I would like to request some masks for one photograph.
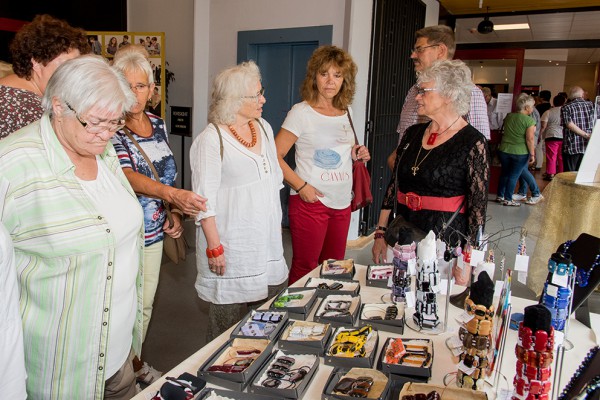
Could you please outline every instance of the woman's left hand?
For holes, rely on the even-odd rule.
[[[360,160],[364,162],[368,162],[371,159],[369,151],[364,145],[354,145],[352,149],[352,157],[353,161]]]
[[[181,216],[176,213],[172,213],[173,225],[172,227],[169,227],[169,221],[167,218],[163,226],[164,233],[175,239],[179,238],[183,232],[183,226],[181,222]]]

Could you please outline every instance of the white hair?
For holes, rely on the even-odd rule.
[[[237,112],[241,109],[244,100],[242,96],[247,96],[255,83],[261,81],[261,77],[259,69],[253,60],[226,69],[219,73],[213,82],[212,93],[212,98],[209,110],[208,121],[214,123],[218,123],[227,125],[232,124],[235,120]]]
[[[132,45],[121,48],[125,51],[119,55],[120,49],[115,56],[112,66],[123,73],[132,72],[143,72],[147,77],[148,84],[154,83],[154,75],[148,59],[141,52],[125,50],[134,45]]]
[[[119,113],[123,114],[131,109],[136,102],[136,98],[124,76],[121,72],[110,66],[104,58],[94,55],[85,55],[65,62],[57,68],[48,83],[42,101],[43,109],[52,116],[52,98],[58,98],[62,103],[67,103],[80,114],[84,114],[92,108],[98,108],[110,113]],[[68,107],[65,112],[69,112]]]
[[[434,62],[431,66],[427,68],[418,75],[418,83],[434,81],[438,92],[441,96],[451,100],[450,105],[458,115],[465,115],[469,112],[473,84],[471,77],[471,72],[464,62],[457,60],[440,60]]]
[[[516,104],[517,111],[523,111],[528,106],[533,107],[535,104],[535,99],[530,95],[526,93],[522,93],[517,97]]]

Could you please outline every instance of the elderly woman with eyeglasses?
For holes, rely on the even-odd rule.
[[[142,279],[143,213],[132,189],[122,170],[110,139],[124,124],[123,115],[135,104],[135,97],[124,77],[99,56],[87,55],[63,63],[50,78],[42,100],[44,111],[42,118],[0,141],[0,187],[7,184],[9,189],[0,199],[1,218],[14,244],[16,269],[20,288],[20,304],[24,338],[28,396],[32,398],[67,399],[129,398],[135,394],[135,378],[130,364],[134,353],[140,355],[142,334]]]
[[[261,116],[266,101],[258,67],[254,62],[250,61],[221,71],[213,83],[208,126],[193,142],[190,152],[193,190],[208,197],[207,210],[197,215],[196,253],[198,274],[195,286],[199,297],[209,303],[207,340],[211,340],[242,318],[254,304],[274,295],[286,285],[288,270],[283,254],[281,223],[282,215],[279,196],[283,178],[277,159],[272,128]]]
[[[387,248],[384,235],[395,202],[398,214],[425,232],[432,230],[437,234],[455,212],[460,211],[441,239],[451,245],[458,245],[468,240],[475,240],[479,227],[483,227],[486,215],[489,173],[489,152],[485,137],[462,117],[468,112],[472,84],[468,67],[461,60],[435,62],[418,75],[416,102],[419,115],[428,117],[431,121],[409,127],[397,148],[393,175],[388,186],[378,221],[372,253],[374,262],[387,261]]]
[[[184,212],[193,215],[206,208],[205,203],[206,199],[193,192],[174,188],[177,171],[174,157],[169,145],[165,122],[160,118],[144,110],[153,92],[154,84],[151,65],[141,52],[127,50],[135,45],[122,47],[115,55],[113,66],[124,74],[136,98],[136,102],[126,115],[126,125],[111,139],[124,172],[137,195],[144,212],[145,237],[144,260],[144,329],[143,338],[145,339],[152,312],[155,294],[158,286],[163,250],[163,241],[165,234],[177,239],[183,234],[182,216]],[[160,372],[135,358],[134,364],[138,380],[148,385],[160,376]],[[164,202],[171,203],[172,222],[168,220]],[[154,176],[152,166],[159,175]],[[151,168],[146,157],[153,163]]]

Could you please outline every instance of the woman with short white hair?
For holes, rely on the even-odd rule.
[[[207,211],[197,214],[196,253],[198,274],[195,286],[200,298],[209,303],[207,340],[211,340],[242,318],[248,311],[248,306],[272,296],[284,287],[289,272],[283,255],[281,228],[282,215],[279,196],[283,178],[277,159],[272,128],[261,116],[266,101],[258,67],[252,60],[224,70],[214,79],[209,116],[210,123],[193,142],[190,152],[193,190],[207,197]]]
[[[141,353],[142,315],[142,282],[143,214],[135,195],[121,168],[116,154],[109,140],[125,123],[124,116],[136,100],[124,76],[108,65],[102,57],[90,55],[63,62],[50,78],[42,100],[44,111],[42,118],[0,141],[0,181],[8,183],[7,195],[1,197],[2,220],[14,243],[16,268],[20,286],[20,302],[24,338],[28,396],[32,398],[57,399],[126,399],[135,395],[135,377],[131,365],[132,355]]]
[[[392,209],[396,208],[398,214],[425,232],[432,230],[437,234],[456,211],[459,211],[449,228],[440,239],[453,246],[464,244],[467,240],[474,241],[479,230],[485,223],[489,174],[489,151],[485,137],[462,117],[468,112],[472,86],[470,70],[461,60],[445,60],[436,62],[419,74],[416,100],[418,114],[430,118],[430,122],[414,125],[408,128],[397,149],[394,171],[383,202],[372,252],[374,262],[389,261],[384,235]]]

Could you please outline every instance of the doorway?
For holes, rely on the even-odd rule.
[[[332,39],[333,25],[315,27],[243,31],[238,32],[238,46],[237,59],[238,63],[248,60],[254,60],[260,68],[265,95],[267,100],[263,108],[263,117],[271,126],[275,135],[278,133],[287,114],[293,105],[301,101],[299,89],[305,75],[307,62],[315,49],[322,45],[331,44]],[[289,227],[288,212],[289,188],[286,184],[280,194],[283,214],[282,221],[282,226]],[[295,152],[293,146],[285,159],[291,168],[295,168]]]

